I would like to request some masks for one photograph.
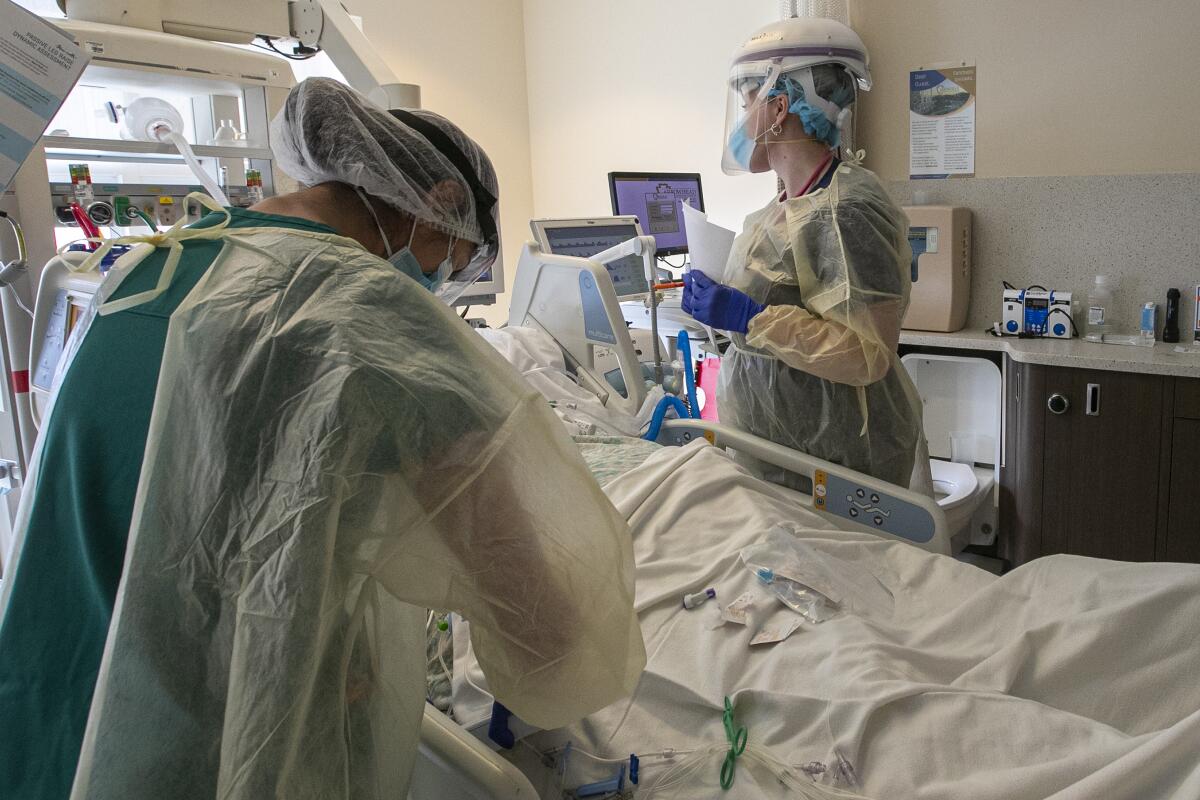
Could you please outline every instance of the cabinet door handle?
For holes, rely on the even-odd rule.
[[[1058,416],[1064,414],[1070,409],[1070,403],[1067,397],[1059,393],[1051,394],[1047,401],[1047,406],[1050,411]]]
[[[1086,407],[1085,414],[1091,416],[1100,416],[1100,384],[1087,384]]]

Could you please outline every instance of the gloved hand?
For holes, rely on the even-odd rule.
[[[692,270],[683,276],[684,286],[682,310],[701,323],[720,330],[746,334],[750,320],[764,309],[763,305],[755,302],[745,293],[714,281],[699,270]]]

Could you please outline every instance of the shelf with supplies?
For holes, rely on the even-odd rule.
[[[1005,353],[1016,362],[1054,367],[1062,367],[1185,377],[1200,378],[1200,346],[1193,347],[1189,341],[1179,344],[1156,343],[1153,347],[1138,347],[1096,343],[1081,339],[1059,339],[1045,338],[1023,339],[994,336],[983,331],[964,330],[953,333],[937,333],[905,330],[901,332],[900,345],[910,347],[989,351]],[[1176,353],[1176,348],[1182,348],[1188,352]]]
[[[56,136],[45,136],[42,141],[48,158],[56,160],[117,160],[129,155],[136,155],[142,158],[160,158],[183,162],[177,151],[171,144],[151,142]],[[226,145],[222,146],[192,145],[196,157],[231,159],[273,159],[270,149],[243,145]]]

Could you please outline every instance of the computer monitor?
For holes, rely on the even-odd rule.
[[[644,230],[655,238],[658,255],[671,255],[688,253],[688,247],[681,203],[685,202],[702,212],[704,208],[700,173],[668,173],[612,172],[609,176],[610,196],[614,215],[636,215]]]
[[[637,219],[632,216],[566,219],[543,219],[531,221],[531,227],[536,240],[544,252],[557,255],[587,258],[643,234]],[[649,293],[642,256],[629,256],[606,266],[618,297],[625,298]]]

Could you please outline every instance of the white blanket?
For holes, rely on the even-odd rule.
[[[905,544],[832,529],[788,493],[749,477],[717,450],[701,444],[663,451],[605,489],[632,525],[637,565],[637,606],[650,660],[635,694],[566,730],[541,733],[531,739],[541,749],[569,740],[591,753],[618,758],[672,747],[681,750],[723,743],[722,698],[729,695],[753,745],[765,746],[786,763],[834,765],[843,756],[857,777],[856,791],[873,798],[1111,798],[1200,797],[1200,566],[1122,563],[1063,556],[1041,559],[999,578],[949,558],[929,554]],[[797,535],[824,554],[867,569],[892,592],[896,604],[890,618],[845,615],[816,626],[806,623],[785,642],[750,649],[747,642],[762,625],[796,617],[763,590],[740,559],[739,552],[781,521],[797,526]],[[783,786],[742,758],[731,792],[716,788],[721,755],[716,755],[688,784],[656,797],[789,797]],[[717,626],[720,607],[748,590],[757,597],[748,626]],[[689,612],[680,606],[683,594],[714,586],[718,599]],[[642,791],[665,771],[660,761],[642,765]],[[458,650],[455,672],[469,667],[471,654]],[[838,782],[831,768],[821,781]]]

